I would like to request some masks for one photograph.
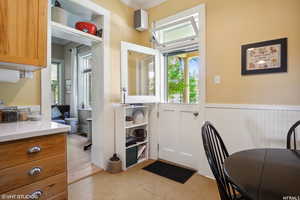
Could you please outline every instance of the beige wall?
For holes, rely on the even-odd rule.
[[[34,74],[34,78],[32,79],[27,79],[21,80],[17,83],[0,83],[0,100],[4,100],[5,104],[10,106],[19,105],[40,105],[41,101],[40,102],[41,91],[40,87],[41,83],[41,79],[40,72],[35,72]],[[59,59],[64,59],[64,50],[62,46],[58,45],[54,45],[53,51],[52,52],[54,56],[54,58]]]
[[[124,4],[119,1],[121,0],[92,0],[97,3],[103,7],[111,11],[111,32],[110,36],[111,42],[111,65],[112,71],[111,75],[112,97],[112,101],[116,102],[120,102],[120,42],[123,41],[135,43],[140,44],[143,38],[141,33],[137,31],[133,28],[133,14],[134,9],[128,7]]]
[[[300,105],[300,93],[298,88],[300,85],[300,28],[299,24],[300,18],[300,0],[253,0],[249,1],[235,0],[168,0],[168,1],[156,7],[149,10],[150,17],[150,22],[175,14],[180,11],[193,7],[201,3],[206,3],[207,9],[207,101],[210,103],[234,103],[257,104],[281,104]],[[288,58],[289,60],[288,73],[262,75],[244,76],[240,76],[240,45],[260,41],[279,38],[282,37],[289,37]],[[149,33],[145,33],[141,34],[133,29],[133,9],[129,8],[118,0],[92,0],[111,11],[111,64],[112,72],[111,77],[112,101],[120,101],[120,41],[124,41],[147,45],[149,45]],[[40,72],[35,75],[33,80],[23,80],[16,84],[7,84],[0,83],[0,98],[10,105],[36,105],[40,104]],[[213,84],[213,75],[220,75],[222,80],[221,84],[217,85]]]
[[[51,50],[52,50],[51,54],[53,59],[64,60],[65,58],[64,53],[65,55],[65,50],[63,45],[56,44],[52,44],[52,46]]]
[[[112,72],[111,77],[112,101],[120,101],[120,42],[125,41],[135,43],[140,43],[141,39],[141,34],[133,28],[133,9],[129,8],[118,0],[92,0],[97,3],[103,7],[111,11],[111,35],[110,33],[111,41],[111,64]],[[0,99],[2,99],[9,105],[40,105],[40,71],[35,75],[33,80],[29,80],[21,81],[16,84],[6,84],[0,83]]]
[[[41,96],[40,83],[41,79],[40,78],[40,72],[35,72],[34,74],[34,78],[32,79],[25,79],[21,80],[17,83],[0,83],[0,99],[4,101],[5,105],[11,106],[20,105],[40,105],[40,94]]]
[[[206,3],[207,25],[207,102],[212,103],[267,104],[275,104],[300,105],[300,58],[299,54],[300,50],[300,0],[253,0],[249,1],[237,0],[168,0],[168,1],[156,7],[149,10],[150,18],[150,23],[168,16],[173,15],[180,11],[196,6],[201,3]],[[241,45],[249,43],[280,38],[283,37],[288,37],[288,73],[284,73],[263,75],[241,76]],[[213,75],[220,75],[222,80],[221,84],[217,85],[213,83]],[[144,44],[148,44],[149,37],[149,33],[144,33]]]

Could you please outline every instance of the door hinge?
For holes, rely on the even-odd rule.
[[[159,144],[157,144],[157,147],[159,153]]]
[[[159,118],[159,112],[157,112],[157,118]]]

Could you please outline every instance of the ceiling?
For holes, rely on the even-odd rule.
[[[148,9],[156,6],[168,0],[120,0],[124,3],[130,7],[137,9],[141,8],[144,9]]]

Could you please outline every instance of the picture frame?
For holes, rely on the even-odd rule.
[[[241,48],[242,66],[241,74],[244,75],[263,74],[270,73],[274,73],[287,72],[287,46],[288,38],[282,38],[278,39],[249,44],[244,45],[243,44]]]

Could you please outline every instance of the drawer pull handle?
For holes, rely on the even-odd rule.
[[[41,147],[37,146],[35,146],[33,147],[29,149],[28,148],[28,153],[31,154],[37,153],[41,151]]]
[[[41,174],[42,170],[40,167],[36,167],[32,168],[29,172],[29,175],[32,176],[37,176]]]
[[[36,191],[31,194],[30,195],[30,199],[36,200],[34,199],[40,199],[43,194],[43,191],[39,190]]]

